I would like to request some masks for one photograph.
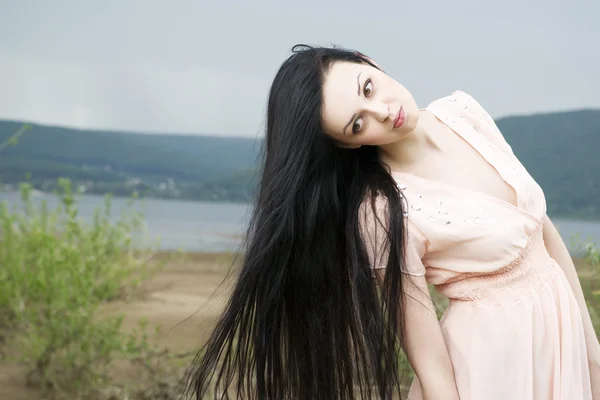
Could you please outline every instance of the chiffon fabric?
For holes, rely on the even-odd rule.
[[[427,281],[450,300],[449,306],[440,320],[441,330],[450,355],[461,400],[591,400],[590,379],[582,319],[578,305],[564,273],[546,251],[541,228],[546,214],[546,203],[543,191],[518,160],[491,117],[474,98],[460,90],[430,103],[426,109],[463,139],[493,168],[516,195],[516,204],[482,193],[463,189],[402,172],[392,172],[406,199],[406,217],[408,236],[406,274],[425,276]],[[423,400],[419,380],[415,377],[409,393],[409,400]],[[373,268],[385,268],[385,263],[376,261],[371,250]]]

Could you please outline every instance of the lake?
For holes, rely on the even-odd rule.
[[[239,245],[239,235],[243,234],[249,215],[250,209],[248,205],[239,204],[199,202],[152,199],[144,199],[137,202],[135,209],[142,212],[145,218],[149,238],[160,240],[159,247],[164,250],[203,251],[207,252],[237,250]],[[572,241],[573,235],[580,234],[582,239],[588,238],[600,244],[600,222],[580,221],[557,218],[553,220],[569,248],[573,250]],[[86,195],[79,197],[79,212],[82,218],[89,220],[96,209],[103,206],[104,197],[100,196]],[[117,216],[127,208],[128,199],[114,198],[112,203],[113,207],[112,215]],[[47,201],[50,208],[57,207],[57,198],[50,194],[36,193],[34,198],[37,203],[43,199]],[[14,205],[19,203],[19,194],[11,192],[0,192],[0,200]]]

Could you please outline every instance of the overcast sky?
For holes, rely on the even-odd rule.
[[[600,0],[484,0],[372,1],[301,0],[287,6],[284,1],[124,0],[0,0],[0,117],[76,127],[174,133],[198,133],[257,137],[262,135],[267,92],[275,72],[295,43],[334,44],[356,49],[374,58],[387,72],[408,88],[421,106],[458,88],[474,95],[494,116],[582,108],[600,108]]]

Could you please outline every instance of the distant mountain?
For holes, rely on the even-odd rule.
[[[109,191],[119,195],[129,195],[134,191],[156,197],[214,200],[247,201],[250,194],[249,176],[253,173],[262,141],[248,138],[230,138],[186,135],[127,133],[108,131],[82,130],[34,124],[30,124],[31,128],[20,138],[17,146],[9,147],[0,152],[0,182],[11,184],[24,179],[27,173],[31,173],[31,181],[42,190],[51,190],[58,176],[66,176],[77,182],[91,193],[104,193]],[[0,121],[0,144],[15,133],[24,123],[16,121]]]
[[[580,110],[578,111],[559,112],[521,116],[515,116],[498,119],[497,124],[519,159],[545,191],[549,214],[581,218],[589,218],[600,219],[600,110]]]
[[[41,190],[51,190],[59,176],[69,177],[88,193],[112,192],[118,195],[130,195],[134,190],[146,196],[200,200],[231,201],[249,201],[256,183],[256,161],[263,141],[256,139],[182,135],[165,135],[103,131],[81,130],[32,124],[32,128],[21,137],[17,146],[6,148],[0,152],[0,182],[10,186],[30,175],[30,181]],[[582,110],[500,118],[497,123],[516,154],[546,192],[549,214],[581,218],[600,218],[600,110]],[[23,124],[18,121],[0,121],[0,144],[16,132]]]

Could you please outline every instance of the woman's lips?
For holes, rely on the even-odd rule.
[[[404,124],[406,117],[405,119],[405,114],[403,110],[403,107],[400,107],[400,109],[397,114],[394,123],[394,128],[398,128],[402,126]]]

